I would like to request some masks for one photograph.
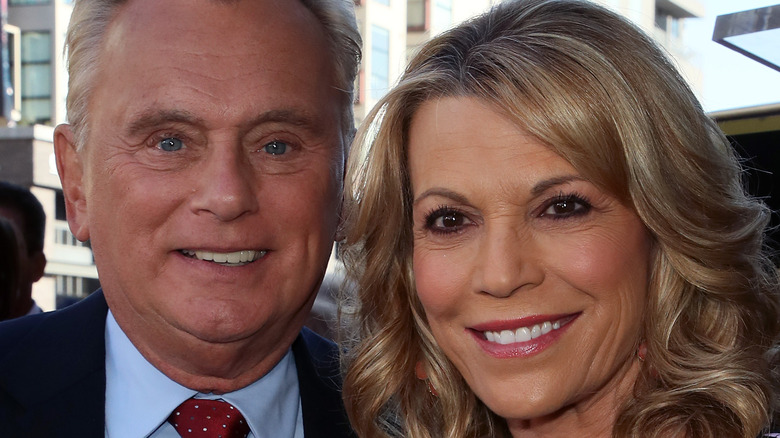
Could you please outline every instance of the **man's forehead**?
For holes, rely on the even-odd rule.
[[[192,33],[181,36],[192,38],[193,43],[199,41],[195,33],[220,33],[225,40],[235,36],[272,27],[278,31],[286,29],[292,34],[313,33],[321,32],[317,39],[325,36],[324,27],[311,10],[299,1],[293,0],[167,0],[163,2],[156,0],[129,0],[118,8],[108,29],[121,29],[130,34],[143,33],[147,35],[175,35],[178,30],[186,28]],[[164,46],[168,40],[160,39],[158,43]],[[162,22],[167,23],[163,26],[149,24]],[[222,32],[222,30],[231,30],[231,32]]]

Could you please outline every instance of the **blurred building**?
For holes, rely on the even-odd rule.
[[[358,125],[376,103],[397,81],[406,65],[407,61],[421,44],[450,27],[485,11],[501,0],[355,0],[359,28],[363,39],[363,59],[356,87],[355,119]]]
[[[53,125],[66,121],[65,101],[67,93],[67,77],[63,54],[64,39],[74,0],[6,0],[8,4],[7,22],[19,29],[19,59],[13,58],[11,62],[20,74],[19,82],[21,87],[19,95],[21,102],[21,117],[20,124],[40,124]]]
[[[702,73],[700,68],[692,62],[693,54],[687,47],[683,38],[683,33],[686,19],[703,17],[705,13],[704,7],[699,0],[595,0],[598,2],[619,12],[631,20],[652,36],[662,45],[675,61],[677,66],[692,88],[696,91],[701,91],[702,85]]]
[[[48,261],[43,279],[33,285],[33,297],[44,310],[58,308],[84,297],[98,286],[97,273],[89,246],[76,240],[70,232],[65,217],[64,201],[54,159],[52,142],[54,125],[66,120],[65,102],[67,91],[67,76],[63,55],[64,38],[72,9],[72,0],[6,0],[6,22],[7,60],[14,91],[15,123],[0,128],[0,179],[30,188],[42,203],[47,217],[44,248]]]
[[[355,110],[356,120],[359,124],[381,96],[394,85],[402,73],[407,61],[419,46],[437,34],[467,19],[482,13],[502,0],[355,0],[359,25],[363,40],[363,61],[358,80]],[[704,9],[699,0],[594,0],[629,18],[657,40],[672,55],[683,74],[695,90],[701,87],[701,71],[691,63],[691,54],[686,48],[682,38],[685,19],[704,16]]]

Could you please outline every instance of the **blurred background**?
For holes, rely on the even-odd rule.
[[[773,189],[780,164],[780,52],[780,3],[774,0],[596,0],[633,21],[659,42],[674,60],[703,105],[731,139],[749,168],[745,181],[753,193],[766,199],[774,210],[780,208]],[[89,243],[78,242],[70,233],[65,218],[64,202],[54,162],[52,142],[53,127],[66,121],[67,74],[63,57],[63,43],[74,0],[0,0],[0,179],[29,187],[44,206],[47,215],[46,236],[44,251],[48,260],[44,278],[33,286],[33,298],[45,310],[61,308],[85,297],[99,286]],[[409,58],[422,43],[443,31],[488,9],[501,0],[356,0],[355,5],[363,40],[363,61],[356,85],[355,118],[358,125],[377,101],[397,80]],[[310,324],[325,334],[336,312],[332,296],[340,283],[341,267],[335,250]]]

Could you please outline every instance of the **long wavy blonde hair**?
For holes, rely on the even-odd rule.
[[[352,423],[360,437],[463,437],[508,436],[505,422],[490,412],[475,396],[435,343],[413,285],[411,197],[407,158],[407,138],[410,121],[422,102],[441,97],[468,96],[481,98],[564,158],[586,177],[633,208],[656,241],[643,333],[648,351],[633,397],[620,410],[613,434],[617,437],[754,437],[770,422],[774,401],[772,369],[778,333],[778,282],[762,243],[770,211],[744,192],[741,167],[727,139],[703,110],[681,76],[651,39],[618,15],[593,4],[575,0],[508,0],[485,14],[428,42],[413,59],[397,86],[384,97],[359,129],[348,167],[345,213],[347,239],[341,251],[355,286],[344,307],[344,316],[354,324],[346,337],[344,399]],[[415,376],[415,364],[421,360],[439,396],[433,396]]]

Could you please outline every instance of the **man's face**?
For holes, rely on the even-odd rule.
[[[88,105],[89,127],[86,144],[72,164],[60,163],[65,171],[79,163],[82,199],[69,199],[69,221],[78,239],[91,239],[100,280],[113,313],[132,340],[171,333],[219,344],[252,340],[271,349],[286,349],[305,319],[326,266],[338,221],[344,153],[340,128],[340,93],[335,89],[329,52],[321,24],[298,2],[267,0],[228,2],[180,0],[132,0],[120,10],[109,30],[102,52],[96,84]]]

